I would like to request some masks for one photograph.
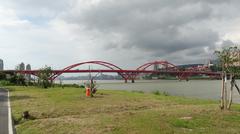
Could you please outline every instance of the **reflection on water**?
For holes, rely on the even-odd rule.
[[[99,85],[99,89],[123,90],[139,90],[147,92],[150,92],[158,90],[162,92],[167,92],[172,95],[182,96],[198,98],[220,100],[221,81],[219,80],[191,80],[187,82],[186,81],[166,80],[156,80],[152,81],[142,80],[136,81],[136,83],[124,83],[124,81],[118,80],[96,80]],[[62,82],[65,84],[77,84],[81,85],[86,81],[80,80],[66,80]],[[234,93],[233,100],[235,102],[240,103],[240,96],[236,90],[237,89],[234,89]],[[57,84],[60,81],[56,81]],[[240,84],[240,81],[238,81],[238,84]]]

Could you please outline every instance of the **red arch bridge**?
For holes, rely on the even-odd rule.
[[[59,76],[65,73],[115,73],[119,74],[125,81],[130,80],[133,82],[142,74],[156,74],[160,75],[165,74],[169,75],[174,76],[181,80],[184,79],[188,79],[188,77],[195,75],[204,75],[208,76],[212,78],[220,78],[222,73],[218,72],[212,72],[208,67],[204,66],[198,66],[185,68],[181,68],[167,61],[155,61],[147,63],[138,67],[137,69],[133,70],[129,70],[123,69],[111,63],[103,61],[89,61],[87,62],[83,62],[71,65],[61,70],[52,70],[52,74],[49,78],[49,80],[54,80]],[[25,74],[29,74],[37,76],[40,71],[41,70],[5,70],[2,72],[18,73]],[[84,70],[74,69],[75,68],[86,64],[94,64],[102,66],[106,68],[107,69],[97,69],[95,70],[89,69]]]

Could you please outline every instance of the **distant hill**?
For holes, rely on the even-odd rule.
[[[205,64],[188,64],[184,65],[178,65],[177,67],[181,68],[185,68],[194,67],[203,66]]]
[[[102,74],[100,75],[95,77],[95,80],[118,80],[122,79],[122,77],[117,75],[106,75]],[[62,76],[57,79],[66,80],[88,80],[89,78],[88,74],[87,76],[74,76],[66,77]]]

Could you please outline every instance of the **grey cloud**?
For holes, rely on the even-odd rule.
[[[210,30],[195,29],[197,30],[189,29],[191,30],[177,31],[176,30],[177,33],[170,31],[160,31],[152,33],[151,34],[145,33],[138,35],[139,38],[135,37],[131,37],[134,45],[132,45],[140,48],[147,51],[151,51],[155,53],[161,55],[161,54],[169,53],[177,51],[191,48],[209,46],[213,46],[214,44],[218,39],[218,34]],[[164,52],[166,53],[162,53],[162,52]]]
[[[162,58],[166,58],[164,59],[168,60],[173,63],[178,64],[185,64],[189,63],[187,64],[200,63],[206,63],[206,61],[210,59],[210,58],[213,53],[212,51],[211,54],[206,54],[204,48],[200,47],[197,48],[192,48],[185,50],[175,52],[170,55],[167,55]]]
[[[228,3],[231,1],[215,0],[210,1],[206,0],[202,1],[194,0],[190,1],[186,0],[168,1],[170,0],[137,0],[129,1],[125,0],[119,1],[106,1],[102,0],[99,4],[87,9],[81,10],[80,14],[69,14],[65,18],[67,22],[86,26],[86,30],[96,30],[104,34],[110,35],[116,33],[122,35],[124,38],[124,42],[119,42],[112,44],[111,41],[105,43],[112,49],[115,44],[116,48],[120,47],[124,49],[132,48],[141,51],[146,51],[151,52],[151,56],[157,57],[161,57],[167,54],[171,54],[177,51],[181,51],[187,49],[202,48],[207,47],[211,49],[215,48],[215,43],[220,39],[218,32],[205,28],[203,24],[199,26],[191,25],[196,22],[199,23],[210,20],[213,15],[214,9],[211,7],[221,4]]]
[[[205,18],[208,18],[211,12],[211,8],[208,5],[200,3],[189,3],[184,0],[174,1],[174,2],[163,0],[152,0],[148,1],[144,0],[132,1],[123,0],[119,2],[113,1],[103,1],[98,5],[82,11],[78,14],[74,13],[75,14],[67,14],[66,18],[69,22],[76,23],[83,23],[89,29],[97,29],[101,31],[109,32],[114,31],[120,32],[131,31],[133,30],[137,32],[143,30],[149,30],[159,28],[165,28],[165,26],[172,26],[184,24],[188,23],[188,22],[201,20]]]

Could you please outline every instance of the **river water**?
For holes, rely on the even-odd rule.
[[[123,80],[97,80],[98,88],[99,89],[123,90],[129,90],[129,91],[133,90],[137,90],[147,92],[151,92],[155,91],[166,92],[170,94],[170,95],[183,96],[187,97],[205,99],[216,100],[220,100],[221,90],[221,81],[219,80],[191,80],[187,82],[188,81],[167,80],[136,80],[136,83],[126,83],[125,84]],[[77,84],[82,85],[82,84],[87,81],[79,80],[65,80],[64,79],[63,84]],[[240,96],[235,88],[234,89],[233,102],[238,103],[240,103]],[[59,81],[54,82],[59,84]],[[240,81],[237,81],[238,84],[240,84]]]

